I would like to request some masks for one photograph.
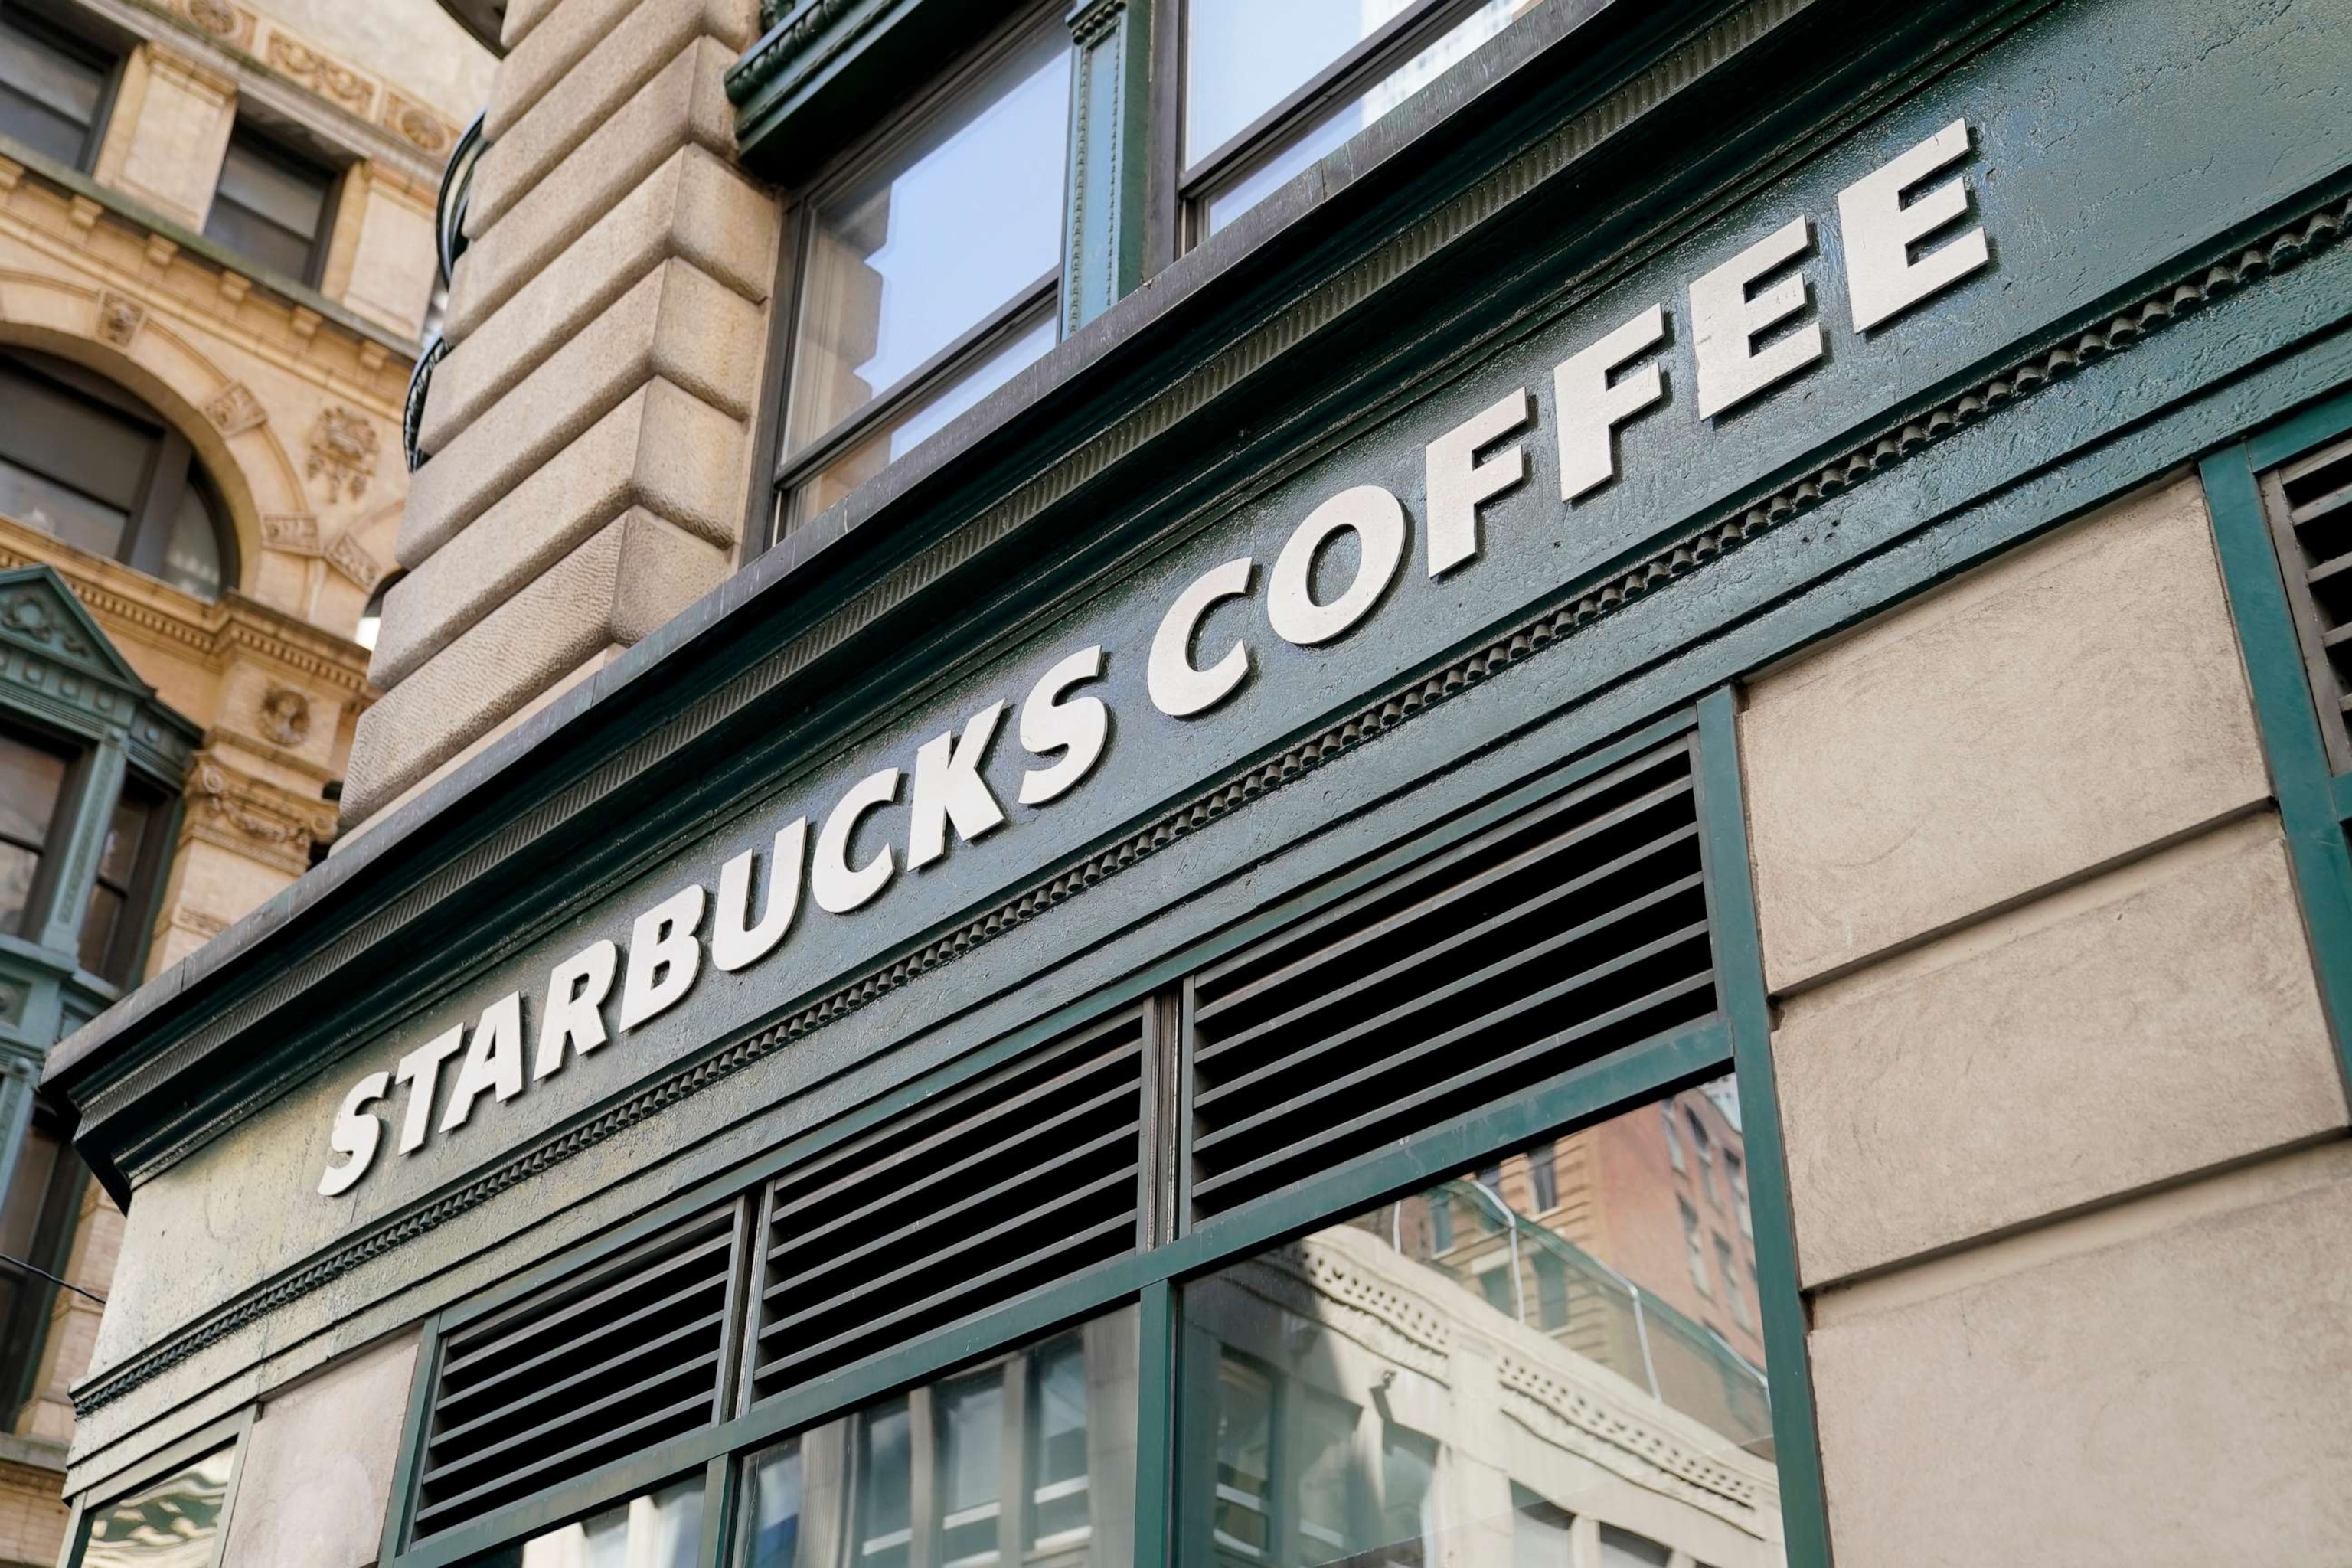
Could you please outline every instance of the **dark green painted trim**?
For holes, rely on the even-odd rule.
[[[726,1568],[741,1497],[742,1468],[732,1456],[715,1456],[706,1464],[703,1515],[697,1568]]]
[[[1144,1289],[1139,1300],[1138,1418],[1133,1563],[1139,1568],[1171,1561],[1174,1499],[1178,1496],[1173,1465],[1177,1437],[1177,1386],[1181,1328],[1178,1293],[1171,1281],[1162,1279]]]
[[[1066,215],[1068,228],[1062,290],[1061,328],[1065,337],[1087,324],[1139,285],[1142,279],[1151,154],[1151,83],[1155,6],[1151,0],[1077,0],[1067,16],[1074,44]]]
[[[2266,429],[2251,435],[2245,444],[2246,457],[2253,470],[2262,471],[2335,438],[2352,429],[2352,390],[2323,400]]]
[[[1733,692],[1722,687],[1702,700],[1697,710],[1699,800],[1720,1005],[1729,1026],[1748,1173],[1750,1217],[1767,1357],[1781,1510],[1791,1568],[1828,1568],[1832,1559],[1808,1350],[1806,1309],[1801,1296],[1770,1041],[1771,1022],[1750,866]]]
[[[2329,768],[2305,665],[2258,489],[2252,442],[2248,440],[2209,457],[2200,465],[2227,595],[2236,624],[2259,729],[2305,921],[2315,972],[2348,1090],[2352,1089],[2352,855],[2347,855],[2337,784]],[[2263,447],[2273,461],[2290,454],[2271,439]]]
[[[380,1563],[394,1562],[408,1533],[415,1508],[416,1473],[423,1458],[423,1435],[436,1369],[444,1322],[443,1315],[437,1314],[425,1320],[414,1365],[379,1553]]]

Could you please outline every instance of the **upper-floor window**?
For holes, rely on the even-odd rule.
[[[113,57],[20,6],[0,2],[0,133],[74,169],[87,169],[94,159],[114,64]]]
[[[262,268],[305,284],[316,283],[321,267],[336,178],[336,173],[241,120],[234,127],[205,227],[205,235]]]
[[[1531,6],[1535,0],[1286,0],[1276,6],[1260,0],[1184,0],[1182,185],[1187,233],[1195,241],[1225,226],[1306,169],[1408,100]]]
[[[112,557],[199,597],[215,598],[235,577],[236,552],[222,512],[186,439],[146,405],[105,380],[63,362],[22,353],[0,355],[0,515],[92,553]]]
[[[1045,353],[1055,342],[1069,116],[1070,39],[1055,8],[1000,40],[940,89],[929,104],[814,190],[805,216],[781,457],[786,528],[815,515]]]
[[[42,874],[74,828],[58,812],[77,758],[76,749],[63,742],[18,731],[0,731],[0,929],[30,936],[45,920],[58,892]],[[150,903],[162,846],[158,825],[167,802],[162,792],[133,777],[115,804],[79,933],[78,955],[81,967],[118,984],[128,984],[143,948],[142,918]]]

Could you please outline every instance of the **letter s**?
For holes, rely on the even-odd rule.
[[[330,1142],[334,1151],[349,1157],[341,1165],[329,1164],[317,1187],[321,1196],[337,1197],[356,1184],[370,1168],[382,1138],[383,1125],[379,1118],[363,1110],[365,1105],[386,1097],[390,1083],[390,1072],[380,1070],[362,1079],[344,1098],[332,1130]]]

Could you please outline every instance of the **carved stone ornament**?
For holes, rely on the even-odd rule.
[[[185,0],[184,12],[200,31],[240,47],[249,44],[255,23],[252,14],[224,0]]]
[[[331,837],[337,826],[333,813],[321,803],[304,802],[225,767],[211,756],[200,756],[189,778],[195,808],[189,826],[200,837],[236,851],[295,872],[307,868],[310,844]]]
[[[314,481],[325,479],[325,495],[330,501],[341,496],[355,500],[363,495],[375,469],[379,437],[371,422],[361,414],[340,405],[331,405],[322,412],[310,437],[305,474]]]
[[[259,426],[267,420],[267,412],[244,383],[233,381],[222,388],[202,406],[204,414],[224,435],[234,436]]]
[[[457,131],[431,110],[388,90],[383,118],[385,125],[425,155],[437,158],[446,155],[457,139]]]
[[[362,588],[372,592],[383,576],[387,569],[347,532],[339,536],[324,553],[329,563]]]
[[[268,63],[331,100],[364,116],[372,107],[376,94],[371,80],[280,30],[271,31],[266,49]]]
[[[268,689],[259,705],[257,723],[263,736],[276,744],[289,748],[299,747],[308,737],[310,724],[310,705],[309,698],[300,691],[282,686],[273,686]]]
[[[101,339],[118,348],[128,349],[144,320],[146,313],[145,308],[137,302],[110,290],[102,295],[98,314],[98,332]]]
[[[294,553],[314,555],[320,552],[318,526],[314,516],[303,514],[265,514],[260,521],[265,547]]]

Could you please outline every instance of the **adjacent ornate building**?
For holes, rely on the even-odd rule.
[[[401,436],[404,390],[438,297],[433,213],[440,174],[486,88],[490,58],[428,4],[352,5],[338,0],[0,0],[0,1172],[11,1173],[0,1218],[0,1563],[54,1563],[68,1520],[59,1488],[72,1415],[66,1390],[87,1366],[121,1221],[30,1092],[48,1046],[144,977],[176,963],[315,864],[331,837],[352,727],[371,699],[367,650],[407,486]]]

